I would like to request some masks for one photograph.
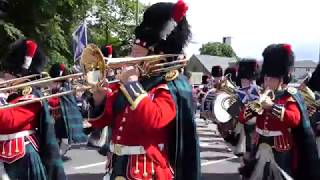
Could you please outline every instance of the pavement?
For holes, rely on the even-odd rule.
[[[197,117],[196,121],[197,125],[197,131],[200,139],[201,159],[201,168],[202,174],[201,179],[204,180],[240,180],[238,173],[238,168],[240,165],[239,158],[234,155],[225,143],[223,139],[220,137],[216,127],[214,124],[206,124],[205,121]],[[104,172],[105,162],[105,157],[98,154],[97,150],[94,148],[88,147],[85,145],[74,145],[72,149],[65,155],[71,159],[65,161],[64,166],[69,180],[102,180]]]

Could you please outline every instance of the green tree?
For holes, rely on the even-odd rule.
[[[216,56],[229,57],[235,57],[236,55],[234,51],[231,46],[223,43],[217,42],[209,42],[207,43],[202,45],[202,47],[200,49],[200,54]]]
[[[107,4],[105,0],[97,0],[95,5],[93,7],[91,12],[93,16],[97,17],[99,23],[90,25],[90,33],[89,37],[91,41],[99,45],[108,44],[112,44],[120,56],[124,56],[128,55],[130,41],[133,39],[133,32],[136,25],[136,0],[113,0],[111,4]],[[138,14],[138,20],[141,20],[143,12],[145,8],[144,4],[139,3],[138,5],[139,9]]]
[[[113,0],[111,4],[104,0],[34,0],[30,1],[22,0],[9,0],[6,9],[6,17],[0,16],[0,45],[0,59],[3,58],[7,50],[8,44],[21,37],[32,38],[44,49],[50,60],[50,64],[57,62],[61,62],[71,65],[73,64],[72,49],[72,33],[82,21],[90,16],[96,17],[97,21],[93,23],[89,21],[88,28],[88,42],[97,44],[99,47],[103,44],[113,44],[121,53],[126,52],[125,45],[129,44],[130,39],[132,39],[132,33],[135,26],[135,16],[136,0]],[[144,8],[143,4],[139,4],[140,8],[139,15]]]

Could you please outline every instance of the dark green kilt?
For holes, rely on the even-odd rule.
[[[4,163],[4,165],[5,169],[11,180],[47,180],[46,172],[45,167],[42,163],[41,159],[38,152],[37,152],[31,144],[27,144],[29,145],[26,145],[26,152],[24,157],[16,161],[11,164]]]

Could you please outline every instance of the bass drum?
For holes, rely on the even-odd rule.
[[[219,92],[216,97],[213,105],[213,109],[214,115],[216,119],[217,123],[225,123],[229,122],[232,118],[237,118],[240,112],[242,104],[239,98],[237,98],[237,97],[224,92]]]
[[[202,101],[201,106],[200,113],[200,117],[213,121],[215,121],[215,118],[213,108],[214,103],[216,95],[216,89],[212,88],[214,89],[210,89],[205,95]]]

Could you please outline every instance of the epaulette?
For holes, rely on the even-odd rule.
[[[167,82],[171,81],[175,79],[179,76],[179,71],[177,70],[173,70],[168,72],[165,74],[165,79]]]

